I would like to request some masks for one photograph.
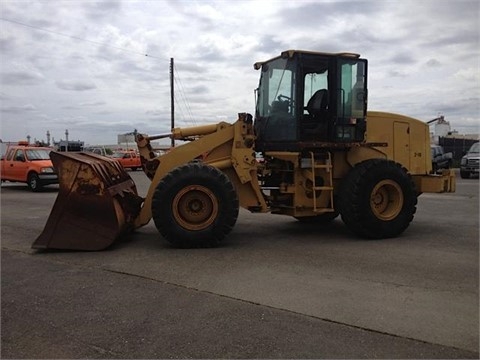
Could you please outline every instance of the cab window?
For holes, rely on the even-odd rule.
[[[308,103],[319,90],[328,90],[328,70],[322,73],[306,73],[304,80],[304,114],[308,113],[307,112],[307,107]]]
[[[14,153],[15,153],[15,150],[14,149],[10,149],[8,152],[6,157],[7,161],[11,161]]]
[[[365,66],[365,62],[356,60],[342,60],[340,63],[340,72],[341,76],[340,83],[340,91],[338,112],[338,116],[345,119],[350,118],[363,118],[365,109],[366,99],[366,89]]]
[[[263,132],[266,140],[273,141],[292,141],[296,139],[297,135],[295,116],[295,100],[296,93],[295,80],[296,76],[295,71],[295,65],[291,59],[287,59],[279,58],[263,66],[258,93],[258,105],[257,109],[258,115],[264,119],[263,128]]]
[[[25,156],[23,150],[19,149],[17,150],[16,151],[14,157],[14,161],[18,161],[23,162],[25,161]]]
[[[26,154],[27,158],[31,161],[40,160],[48,160],[50,159],[49,155],[49,151],[42,149],[28,149],[27,151],[26,149]]]

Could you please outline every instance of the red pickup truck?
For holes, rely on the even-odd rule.
[[[19,142],[18,145],[11,145],[7,147],[6,152],[1,158],[0,178],[1,182],[7,181],[14,182],[20,182],[27,183],[30,189],[34,192],[41,191],[45,185],[54,184],[58,184],[58,177],[56,172],[50,159],[49,154],[53,149],[46,147],[40,147],[29,145],[28,142]]]
[[[133,170],[141,169],[142,166],[140,156],[136,151],[132,150],[118,150],[120,151],[115,151],[111,157],[116,160],[120,162],[124,169],[125,168],[129,168]]]

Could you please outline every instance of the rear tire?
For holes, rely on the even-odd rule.
[[[235,190],[229,178],[222,172],[216,168],[204,164],[200,162],[194,162],[177,167],[165,176],[158,185],[152,198],[152,217],[157,228],[170,244],[176,247],[186,248],[197,247],[211,247],[218,246],[225,236],[231,231],[237,220],[239,209],[239,201]]]
[[[340,196],[340,210],[342,219],[350,230],[359,236],[365,238],[376,239],[396,237],[405,230],[413,219],[416,210],[417,196],[414,183],[407,171],[399,164],[392,161],[380,159],[371,159],[358,164],[354,167],[343,181]]]

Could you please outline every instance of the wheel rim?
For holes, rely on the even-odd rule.
[[[214,222],[218,215],[218,202],[213,192],[204,186],[196,185],[190,185],[178,192],[173,201],[173,214],[174,218],[178,224],[188,230],[202,230],[208,227]]]
[[[37,187],[37,180],[35,176],[32,176],[30,179],[30,186],[32,189],[36,189]]]
[[[395,181],[389,180],[383,180],[376,185],[372,191],[370,199],[370,205],[373,212],[376,217],[382,220],[392,220],[401,212],[404,202],[403,193],[400,186]]]

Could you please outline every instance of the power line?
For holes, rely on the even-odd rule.
[[[132,53],[138,55],[155,59],[168,60],[165,58],[159,57],[124,48],[109,44],[91,40],[63,33],[50,30],[35,26],[27,24],[14,20],[4,18],[0,18],[0,20],[11,23],[23,26],[29,28],[65,37],[94,44],[98,45],[105,46]]]
[[[177,87],[177,90],[178,88],[180,94],[183,95],[183,100],[186,111],[188,116],[190,116],[190,121],[196,126],[196,122],[195,117],[194,117],[187,99],[185,89],[178,73],[177,68],[178,67],[174,67],[174,70],[176,74],[175,80],[181,86]]]
[[[186,99],[185,94],[178,90],[177,86],[177,90],[180,95],[174,97],[177,104],[176,110],[180,112],[183,121],[188,124],[192,125],[196,125],[197,124],[188,105],[188,103]],[[178,83],[175,79],[175,83],[178,84]]]

